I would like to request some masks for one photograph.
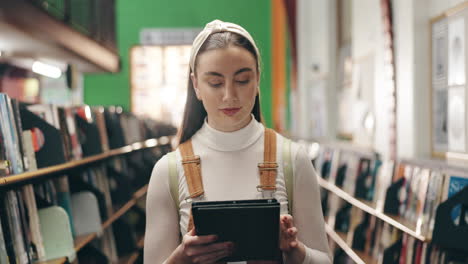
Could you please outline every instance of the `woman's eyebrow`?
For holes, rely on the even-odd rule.
[[[253,71],[252,68],[246,67],[244,68],[242,68],[236,71],[234,74],[235,75],[239,74],[244,72]],[[205,72],[204,75],[211,75],[216,76],[223,77],[225,76],[220,73],[212,71],[208,71],[210,72]]]
[[[234,75],[235,75],[245,72],[249,71],[253,71],[251,68],[247,67],[243,68],[242,68],[235,72]]]
[[[204,75],[212,75],[221,77],[225,77],[223,75],[217,72],[205,72]]]

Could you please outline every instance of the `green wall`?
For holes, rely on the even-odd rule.
[[[130,105],[129,54],[130,47],[139,44],[139,33],[142,28],[175,27],[203,27],[207,22],[217,19],[240,24],[250,32],[256,41],[262,56],[261,100],[263,115],[267,125],[271,127],[272,122],[271,111],[271,29],[271,9],[270,0],[188,0],[140,0],[136,1],[122,0],[116,0],[117,22],[117,43],[122,66],[119,74],[86,74],[84,84],[84,100],[87,105],[120,105],[129,110]]]

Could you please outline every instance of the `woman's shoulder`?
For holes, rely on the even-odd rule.
[[[290,138],[274,130],[277,136],[277,149],[280,151],[285,151],[286,146],[287,147],[289,148],[291,153],[291,157],[292,157],[294,161],[297,157],[297,155],[306,156],[307,156],[306,148],[305,148],[304,144],[301,144]]]
[[[159,178],[166,177],[168,175],[170,168],[170,164],[172,160],[176,158],[176,151],[172,151],[165,154],[156,162],[153,168],[151,178]]]

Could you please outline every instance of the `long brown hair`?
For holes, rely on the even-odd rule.
[[[179,134],[179,145],[192,137],[202,126],[205,118],[207,114],[201,101],[197,99],[192,81],[190,77],[191,71],[190,69],[187,89],[187,96],[183,118],[182,124],[178,134]],[[257,71],[259,79],[260,77],[260,62],[254,47],[253,44],[244,37],[238,34],[231,32],[218,32],[209,36],[203,44],[198,52],[197,57],[204,52],[211,50],[226,48],[231,46],[242,47],[251,53],[257,61]],[[262,122],[259,95],[257,94],[252,112],[255,118],[258,122]],[[195,59],[195,65],[194,69],[196,74],[197,59]]]

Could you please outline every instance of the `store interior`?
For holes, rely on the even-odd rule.
[[[254,37],[261,55],[260,102],[265,126],[296,142],[305,148],[316,171],[330,252],[334,263],[468,263],[468,85],[468,0],[201,0],[197,1],[165,0],[0,0],[0,263],[28,263],[47,264],[70,263],[143,263],[146,197],[151,173],[156,162],[175,148],[186,102],[189,61],[193,40],[208,22],[216,19],[241,25]]]

